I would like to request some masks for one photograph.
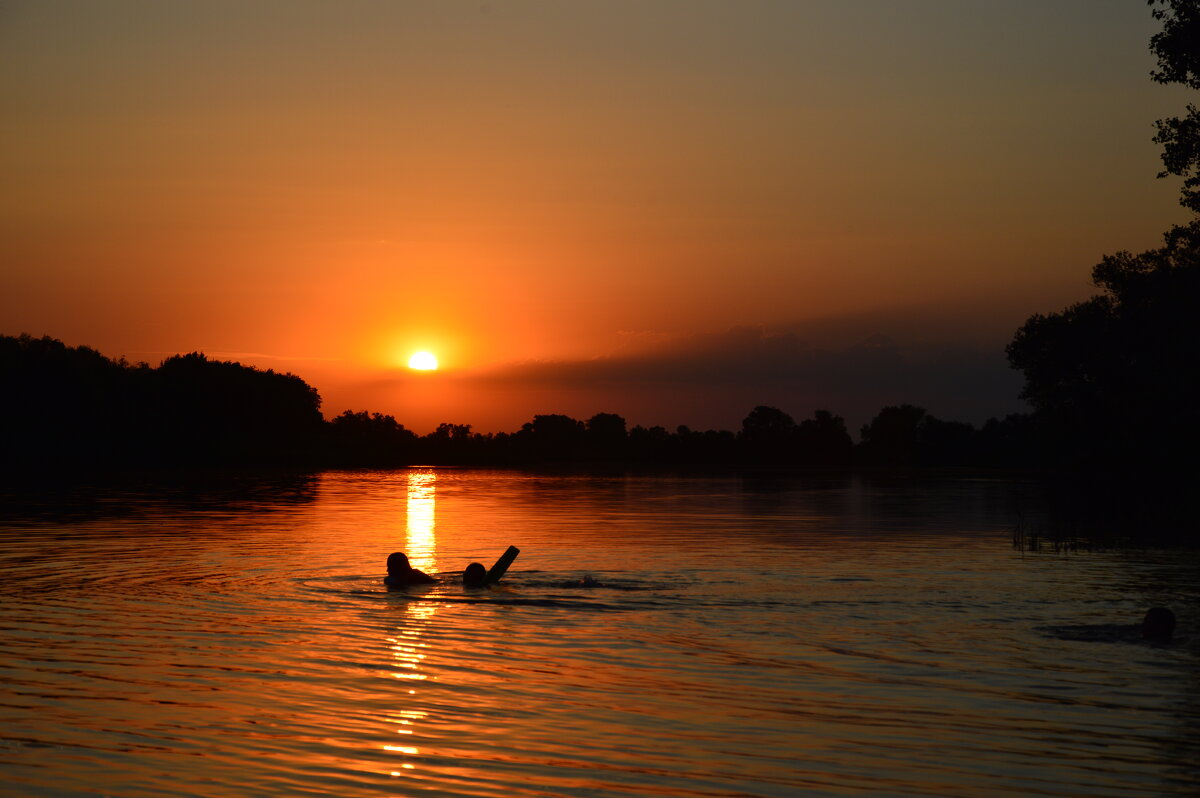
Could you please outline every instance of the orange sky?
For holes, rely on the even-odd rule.
[[[1002,345],[1026,316],[1087,297],[1089,267],[1108,251],[1154,247],[1163,229],[1183,219],[1173,182],[1152,179],[1159,166],[1151,121],[1180,111],[1188,96],[1151,83],[1147,40],[1156,28],[1143,4],[1125,0],[794,2],[209,2],[118,2],[7,2],[0,12],[0,332],[44,334],[148,362],[191,350],[298,373],[321,390],[328,416],[350,407],[388,412],[422,433],[443,420],[508,431],[538,412],[620,412],[636,423],[733,427],[755,403],[776,403],[799,418],[824,401],[853,420],[886,401],[921,401],[938,415],[974,420],[1015,409],[1013,376],[1003,370]],[[873,382],[858,372],[864,340],[884,335],[909,368]],[[429,375],[402,369],[409,353],[436,351],[445,368]],[[986,373],[972,397],[946,388]]]

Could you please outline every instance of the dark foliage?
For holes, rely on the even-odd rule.
[[[533,421],[524,424],[521,429],[515,436],[515,444],[518,455],[521,459],[554,462],[564,462],[578,460],[583,451],[586,435],[586,427],[584,423],[561,414],[534,415]]]
[[[0,336],[0,456],[9,465],[56,465],[67,461],[87,465],[104,463],[123,446],[124,431],[137,420],[129,398],[134,375],[124,364],[113,362],[88,347],[71,348],[56,339]]]
[[[585,439],[588,450],[595,459],[610,461],[618,461],[627,457],[628,439],[625,419],[619,415],[611,413],[596,413],[585,424],[586,432]]]
[[[799,463],[806,465],[846,466],[852,461],[853,444],[843,418],[836,416],[825,410],[816,410],[813,418],[801,421],[795,432]]]
[[[876,417],[861,429],[861,457],[864,462],[875,465],[904,466],[915,464],[919,444],[922,442],[922,428],[927,416],[923,408],[905,405],[884,407]]]
[[[1195,0],[1148,0],[1155,18],[1163,23],[1163,30],[1151,38],[1150,48],[1158,60],[1158,68],[1150,74],[1156,82],[1167,84],[1178,83],[1193,89],[1200,89],[1200,4]],[[1158,120],[1155,141],[1162,145],[1162,160],[1165,168],[1158,177],[1183,176],[1180,203],[1194,212],[1200,212],[1200,112],[1194,104],[1187,104],[1185,115]]]
[[[1195,470],[1194,457],[1200,442],[1200,421],[1195,410],[1200,402],[1200,260],[1200,223],[1171,230],[1163,247],[1136,255],[1125,252],[1105,257],[1093,272],[1093,282],[1105,292],[1056,314],[1032,316],[1017,333],[1007,349],[1011,365],[1025,373],[1024,397],[1033,405],[1045,432],[1048,446],[1060,466],[1110,470]]]
[[[992,440],[1006,436],[1023,456],[1029,443],[1019,428],[1024,416],[1013,415],[1002,421],[995,419],[988,420],[985,434],[967,423],[936,419],[923,408],[906,405],[884,407],[875,418],[861,429],[861,442],[856,454],[860,463],[875,466],[929,466],[948,467],[971,466],[1023,466],[1028,464],[1022,456],[1010,461],[1001,458],[1001,449]]]
[[[169,357],[156,369],[144,369],[135,398],[141,405],[141,416],[149,420],[142,437],[152,439],[155,456],[169,461],[181,456],[187,463],[305,462],[313,448],[323,423],[318,392],[296,375],[260,370],[231,362],[209,360],[201,353]]]
[[[328,423],[323,446],[323,460],[333,465],[345,467],[357,466],[390,467],[407,465],[414,462],[418,437],[389,415],[347,410]]]
[[[1135,255],[1125,251],[1107,256],[1093,269],[1093,282],[1103,293],[1053,314],[1032,316],[1017,332],[1007,349],[1010,364],[1025,374],[1024,396],[1036,410],[1030,426],[1042,435],[1040,452],[1049,464],[1061,470],[1132,477],[1140,474],[1190,474],[1196,472],[1196,453],[1200,444],[1200,421],[1196,413],[1200,393],[1200,220],[1168,231],[1162,247]],[[1200,3],[1196,0],[1148,0],[1153,15],[1163,26],[1149,44],[1158,61],[1153,80],[1200,89]],[[1200,112],[1189,104],[1186,116],[1159,120],[1157,142],[1163,145],[1164,173],[1184,177],[1180,204],[1200,213]]]
[[[741,450],[739,454],[741,461],[760,464],[842,467],[851,464],[853,445],[843,419],[825,410],[816,410],[813,419],[807,419],[797,424],[790,415],[774,407],[758,406],[744,419],[738,441]]]
[[[776,408],[767,406],[756,406],[743,421],[739,438],[745,458],[757,463],[783,464],[793,459],[797,426],[790,415]]]
[[[0,336],[0,457],[7,468],[94,468],[118,465],[157,466],[252,464],[298,464],[310,461],[323,424],[317,392],[294,375],[262,371],[234,363],[211,361],[197,353],[169,358],[157,368],[108,359],[88,347],[68,347],[54,338]]]

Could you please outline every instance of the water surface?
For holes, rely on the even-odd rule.
[[[1028,486],[1002,480],[542,475],[534,473],[414,469],[182,481],[74,490],[69,495],[10,497],[0,541],[0,793],[16,795],[209,796],[458,796],[1153,795],[1192,794],[1200,778],[1196,556],[1174,552],[1096,552],[1063,557],[1014,551],[1009,540],[1017,515],[1035,509]],[[497,590],[463,591],[456,575],[472,558],[488,565],[511,543],[523,551]],[[1142,643],[1128,627],[1152,604],[1169,604],[1180,616],[1179,641],[1164,647]],[[443,580],[432,587],[388,592],[381,583],[384,558],[395,549]]]

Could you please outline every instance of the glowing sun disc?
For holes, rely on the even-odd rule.
[[[408,362],[408,367],[417,370],[435,370],[439,367],[437,359],[431,352],[422,351],[416,353],[411,356]]]

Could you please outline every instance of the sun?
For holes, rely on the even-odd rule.
[[[438,367],[438,361],[435,355],[426,351],[420,351],[412,355],[408,361],[408,367],[415,370],[436,370]]]

